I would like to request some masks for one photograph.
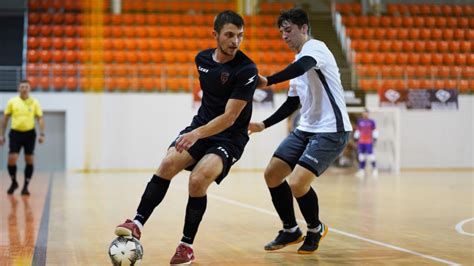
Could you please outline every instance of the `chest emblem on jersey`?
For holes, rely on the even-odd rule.
[[[231,73],[226,72],[222,72],[220,77],[222,84],[224,84],[228,81],[230,74]]]

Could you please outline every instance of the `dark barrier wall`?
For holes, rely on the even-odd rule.
[[[24,31],[24,24],[23,15],[19,16],[18,14],[13,15],[3,14],[0,13],[0,25],[2,25],[0,28],[0,66],[21,66],[22,62],[23,37]]]

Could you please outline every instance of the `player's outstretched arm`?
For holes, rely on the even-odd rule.
[[[288,96],[285,102],[280,106],[278,110],[269,117],[262,122],[250,122],[248,129],[249,134],[262,131],[267,128],[281,121],[291,115],[295,111],[299,108],[300,101],[298,96]]]
[[[244,100],[234,99],[229,99],[226,105],[225,111],[222,115],[218,116],[205,125],[185,134],[181,135],[176,142],[175,148],[179,152],[186,150],[192,146],[197,140],[211,136],[219,133],[232,126],[248,102]]]

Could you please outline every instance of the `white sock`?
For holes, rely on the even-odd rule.
[[[193,245],[191,244],[180,241],[180,243],[188,247],[193,248]]]
[[[140,221],[137,220],[133,220],[134,223],[139,227],[140,231],[142,231],[144,226],[142,225]]]
[[[322,227],[321,223],[318,227],[314,228],[308,228],[308,232],[310,232],[317,233],[321,231]]]
[[[288,229],[283,229],[284,233],[285,232],[293,233],[297,231],[298,227],[298,225],[295,226],[295,227]]]

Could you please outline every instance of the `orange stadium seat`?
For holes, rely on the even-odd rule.
[[[388,28],[386,34],[386,38],[389,39],[407,39],[409,35],[409,33],[408,29],[402,28]]]
[[[443,54],[443,63],[447,65],[453,65],[455,61],[455,58],[453,54],[452,54],[447,53]]]
[[[416,16],[414,17],[413,18],[413,23],[414,27],[421,27],[425,26],[425,21],[424,17],[420,16]]]
[[[67,64],[63,65],[64,67],[64,74],[67,76],[76,76],[77,74],[77,68],[75,64]]]
[[[47,13],[45,12],[40,14],[40,20],[42,24],[50,24],[52,21],[52,15],[51,13]]]
[[[43,50],[39,52],[40,56],[39,54],[41,62],[46,63],[50,61],[52,57],[51,52],[48,50]]]
[[[472,5],[466,4],[464,5],[463,6],[463,12],[464,16],[473,16],[474,14],[474,7]]]
[[[409,4],[408,7],[408,11],[411,16],[417,15],[421,13],[421,9],[420,5],[414,4]]]
[[[45,76],[43,76],[39,78],[38,82],[39,88],[40,86],[42,90],[45,91],[49,90],[50,86],[50,82],[49,77]]]
[[[64,89],[65,85],[65,81],[63,77],[59,76],[55,76],[53,79],[52,84],[55,91],[60,91]]]
[[[441,65],[443,62],[443,57],[441,53],[433,53],[431,56],[432,64],[435,65]]]
[[[448,48],[450,52],[455,53],[459,52],[460,50],[460,42],[456,41],[449,41],[448,44]]]
[[[392,24],[391,17],[387,16],[381,16],[380,21],[380,26],[385,28],[390,27],[391,27]]]
[[[438,47],[437,48],[438,44],[437,46],[437,41],[434,41],[430,40],[425,42],[425,50],[428,52],[436,52]]]
[[[470,41],[461,41],[460,44],[460,48],[461,52],[467,53],[471,53],[472,46],[472,42]]]
[[[58,50],[63,48],[64,47],[64,43],[63,38],[52,38],[51,43],[52,41],[52,46],[54,49],[58,49]]]
[[[67,77],[65,80],[65,88],[69,91],[73,91],[77,90],[78,83],[76,77]]]
[[[413,27],[414,23],[414,18],[410,16],[407,16],[402,18],[402,23],[403,27]]]
[[[440,40],[443,38],[443,30],[441,29],[435,28],[431,30],[431,39]]]

